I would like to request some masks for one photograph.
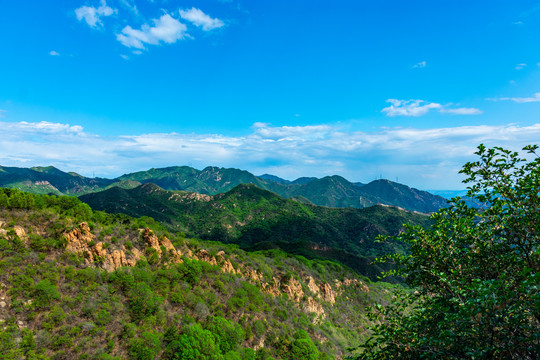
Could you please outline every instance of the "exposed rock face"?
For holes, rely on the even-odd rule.
[[[319,286],[317,286],[313,277],[309,276],[307,280],[307,285],[310,291],[318,296],[320,294],[320,290]]]
[[[148,228],[147,227],[144,231],[144,235],[143,236],[146,242],[146,243],[150,248],[155,249],[159,256],[161,257],[162,251],[159,242],[159,240],[155,234]]]
[[[292,277],[287,281],[281,284],[281,290],[286,294],[287,294],[289,298],[294,300],[298,302],[303,298],[304,294],[304,292],[300,283],[296,278]]]
[[[323,283],[325,284],[321,284],[321,289],[322,299],[332,304],[336,303],[335,302],[335,298],[337,294],[328,283]]]
[[[66,248],[67,251],[83,254],[85,258],[85,263],[90,264],[99,263],[99,266],[109,272],[111,272],[120,267],[125,266],[134,266],[143,254],[141,253],[134,253],[128,258],[126,255],[125,251],[119,250],[108,251],[105,247],[103,242],[94,243],[96,238],[90,231],[90,229],[87,223],[80,223],[79,227],[65,233],[64,236],[68,242]]]
[[[250,266],[241,263],[236,270],[230,259],[225,257],[225,253],[221,251],[213,257],[207,250],[201,249],[194,254],[191,250],[184,248],[184,254],[174,246],[168,238],[164,237],[160,239],[149,229],[140,229],[147,248],[152,248],[162,260],[167,253],[170,257],[166,260],[175,263],[182,262],[182,256],[189,258],[206,262],[220,267],[222,271],[242,276],[248,281],[262,288],[265,293],[274,296],[285,294],[302,308],[317,315],[315,322],[325,318],[326,314],[321,300],[333,305],[338,297],[343,291],[344,286],[358,286],[364,291],[369,291],[368,287],[357,279],[345,279],[343,282],[336,280],[333,287],[327,283],[317,283],[312,276],[307,276],[299,281],[296,277],[282,278],[278,275],[274,276],[270,282],[265,281],[263,274]],[[104,242],[95,243],[96,237],[91,232],[87,223],[82,223],[76,228],[63,234],[67,242],[66,250],[84,255],[86,264],[100,267],[110,272],[122,266],[134,266],[139,259],[143,257],[144,249],[140,250],[134,247],[128,251],[123,245],[121,249],[110,250],[106,248]],[[307,287],[310,293],[305,293],[302,285],[303,281]]]
[[[81,223],[78,227],[68,232],[64,232],[64,236],[68,242],[65,250],[84,255],[86,264],[93,264],[111,272],[122,266],[134,266],[138,260],[143,257],[143,252],[136,248],[132,248],[129,252],[124,246],[120,249],[110,250],[105,248],[105,244],[102,242],[95,243],[96,237],[91,233],[87,223]],[[163,256],[163,248],[171,256],[170,261],[177,263],[182,261],[181,257],[182,255],[166,237],[159,239],[149,228],[143,229],[143,237],[148,247],[154,249],[160,258]]]
[[[217,261],[216,261],[215,257],[211,256],[206,250],[202,249],[197,253],[199,260],[206,262],[212,265],[217,265]]]
[[[362,291],[367,292],[369,292],[369,287],[366,285],[361,281],[357,279],[345,279],[342,283],[346,286],[354,286],[359,287]]]
[[[324,319],[326,316],[324,309],[320,303],[315,300],[311,297],[309,297],[304,303],[304,309],[309,312],[316,313],[317,317],[315,321],[316,322],[320,321],[320,319]]]
[[[263,284],[262,287],[264,292],[270,295],[274,296],[278,296],[281,294],[280,287],[280,281],[275,277],[273,277],[272,282]]]
[[[20,226],[16,226],[18,225],[14,226],[14,230],[16,234],[20,239],[24,241],[26,239],[27,239],[26,231]]]
[[[104,248],[104,243],[102,242],[95,243],[96,237],[90,231],[90,229],[87,223],[83,222],[76,228],[63,234],[67,242],[66,250],[84,255],[86,264],[94,264],[98,263],[100,267],[110,272],[122,266],[134,266],[143,254],[139,252],[132,252],[131,256],[127,257],[125,251],[126,250],[114,250],[109,252],[108,249]]]

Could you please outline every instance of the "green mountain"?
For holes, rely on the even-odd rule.
[[[46,194],[50,193],[60,195],[77,195],[102,190],[116,181],[102,178],[87,178],[75,173],[65,173],[51,166],[45,167],[21,168],[0,166],[0,187],[13,188],[40,194]]]
[[[389,304],[396,285],[372,282],[335,262],[308,259],[274,250],[247,253],[236,246],[192,239],[181,233],[169,231],[149,218],[133,218],[126,215],[114,215],[92,210],[76,198],[26,194],[17,190],[0,188],[0,349],[2,359],[97,359],[106,360],[168,359],[259,360],[336,359],[352,355],[350,349],[369,336],[365,328],[372,323],[363,309],[376,304]],[[149,197],[174,196],[170,201],[195,207],[198,202],[207,200],[209,208],[249,203],[253,205],[276,202],[289,212],[297,206],[255,186],[243,186],[234,191],[219,195],[219,201],[200,194],[166,192],[149,183],[132,190],[111,189],[107,192],[147,193]]]
[[[81,196],[80,200],[90,205],[94,209],[114,213],[121,213],[136,217],[149,216],[165,224],[171,230],[200,236],[205,239],[237,244],[247,250],[261,250],[278,249],[312,258],[331,259],[343,263],[368,276],[375,277],[381,269],[369,265],[374,257],[389,253],[405,251],[398,243],[379,243],[374,241],[378,234],[389,235],[396,234],[401,230],[404,223],[410,222],[425,225],[430,221],[427,216],[412,213],[392,207],[376,206],[363,209],[347,208],[333,208],[310,205],[281,197],[273,193],[250,184],[242,184],[227,192],[210,196],[196,193],[166,191],[153,184],[145,184],[133,189],[112,188],[105,191]]]
[[[427,192],[418,190],[401,184],[389,181],[389,180],[382,179],[373,181],[359,188],[366,197],[370,195],[380,203],[385,204],[390,204],[401,207],[405,209],[427,213],[428,212],[432,212],[434,208],[441,208],[446,206],[446,199],[439,196],[435,196]]]
[[[134,180],[143,183],[153,183],[167,190],[178,190],[194,192],[205,194],[214,194],[228,191],[239,184],[246,183],[250,183],[264,188],[269,185],[263,180],[246,171],[242,170],[229,168],[207,167],[201,171],[185,166],[180,167],[170,167],[159,169],[151,169],[147,171],[134,173],[121,176],[117,180]]]
[[[398,206],[411,211],[428,212],[433,212],[447,205],[447,199],[385,180],[377,180],[365,185],[352,183],[339,176],[330,176],[319,179],[315,178],[300,178],[292,182],[267,174],[257,177],[247,171],[213,167],[208,167],[201,171],[188,167],[170,167],[124,175],[118,179],[123,180],[133,180],[143,183],[154,183],[166,190],[175,190],[194,192],[212,195],[225,192],[240,184],[253,184],[287,198],[296,198],[318,205],[332,207],[348,207],[361,208],[378,204]]]
[[[65,173],[52,167],[27,169],[2,167],[0,173],[0,186],[15,188],[36,193],[46,193],[80,195],[103,190],[116,185],[126,189],[135,187],[143,183],[153,183],[166,190],[195,192],[203,194],[213,195],[228,191],[240,184],[252,184],[287,198],[294,198],[306,203],[331,207],[348,207],[361,208],[378,204],[399,206],[410,211],[433,212],[446,205],[446,199],[399,184],[383,180],[376,180],[366,185],[350,182],[339,176],[330,176],[319,179],[315,178],[300,178],[291,182],[268,174],[258,177],[244,170],[228,168],[209,167],[199,170],[186,166],[175,166],[126,174],[115,179],[86,178],[75,173]]]

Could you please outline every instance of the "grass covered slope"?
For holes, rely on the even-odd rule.
[[[0,188],[0,351],[4,359],[331,359],[347,355],[347,348],[355,345],[369,322],[362,311],[367,305],[387,302],[392,286],[385,283],[373,283],[336,263],[291,256],[278,251],[247,253],[234,246],[196,240],[169,232],[149,218],[135,218],[92,211],[88,206],[71,197],[38,196]]]
[[[350,266],[365,275],[374,276],[381,270],[369,265],[373,257],[396,252],[404,252],[400,243],[376,243],[375,239],[377,235],[397,235],[402,229],[402,224],[410,222],[422,225],[428,224],[429,217],[404,211],[392,207],[376,206],[364,209],[344,208],[330,208],[310,205],[283,198],[273,193],[248,184],[240,185],[227,192],[211,196],[192,193],[166,191],[153,184],[145,184],[134,189],[127,189],[112,188],[104,192],[85,195],[79,198],[95,209],[115,213],[122,213],[137,217],[142,216],[150,216],[166,225],[169,229],[198,235],[206,239],[238,244],[246,250],[280,249],[312,258],[333,259]]]

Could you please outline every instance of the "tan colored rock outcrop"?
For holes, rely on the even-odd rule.
[[[250,266],[241,264],[236,270],[230,259],[225,257],[225,252],[220,251],[214,257],[206,250],[200,249],[195,254],[186,247],[184,256],[196,260],[204,261],[211,264],[220,266],[222,271],[242,276],[251,283],[261,287],[264,293],[274,296],[286,295],[306,311],[316,314],[315,322],[325,318],[326,314],[321,300],[331,304],[335,303],[337,297],[343,291],[342,286],[361,286],[364,291],[370,291],[362,282],[355,279],[346,279],[342,282],[336,280],[334,286],[337,291],[328,283],[319,283],[311,276],[307,276],[303,280],[311,293],[305,294],[301,282],[295,277],[284,279],[277,275],[269,282],[265,282],[263,274]],[[143,252],[135,247],[128,251],[123,245],[121,249],[109,250],[102,241],[95,244],[96,238],[91,232],[87,223],[82,223],[76,228],[63,234],[68,243],[66,250],[84,255],[86,264],[98,266],[110,272],[122,266],[134,266],[139,259],[143,257]],[[155,250],[159,257],[163,258],[165,252],[170,255],[169,261],[176,263],[182,261],[182,254],[167,237],[158,238],[149,228],[140,230],[147,247]]]
[[[98,266],[109,272],[111,272],[122,266],[134,266],[144,255],[142,251],[134,247],[129,251],[123,245],[121,249],[110,250],[105,247],[105,243],[101,242],[95,243],[96,237],[90,231],[88,224],[83,222],[76,228],[63,234],[67,242],[66,250],[76,253],[82,254],[85,258],[85,263]],[[163,256],[163,248],[171,256],[170,260],[175,263],[182,262],[181,256],[181,252],[176,249],[169,239],[165,237],[159,239],[150,229],[146,228],[141,230],[145,242],[148,247],[154,249],[160,258]]]
[[[318,287],[313,277],[309,276],[307,280],[307,285],[310,291],[319,297],[320,291],[319,285]]]
[[[321,284],[321,289],[322,299],[332,304],[336,303],[335,302],[335,298],[337,294],[328,283],[325,283]]]
[[[304,309],[309,312],[314,313],[318,316],[315,320],[315,322],[317,322],[321,320],[319,319],[324,319],[326,316],[324,309],[321,304],[311,297],[307,297],[309,298],[304,302]]]
[[[273,277],[272,282],[263,284],[262,287],[264,293],[274,296],[278,296],[281,294],[280,287],[280,281],[275,277]]]
[[[90,231],[88,224],[83,222],[76,228],[63,234],[67,242],[66,250],[84,255],[85,263],[89,265],[92,264],[100,266],[107,271],[111,272],[120,267],[125,266],[134,266],[138,260],[142,257],[142,253],[134,248],[130,256],[126,256],[126,250],[115,250],[109,251],[102,242],[95,243],[96,237]]]
[[[27,239],[27,235],[25,229],[20,226],[16,225],[15,227],[14,225],[14,230],[16,235],[23,241]]]
[[[298,302],[299,301],[303,298],[304,294],[304,292],[300,283],[296,278],[292,277],[289,280],[281,284],[281,289],[284,293],[288,295],[289,298]]]
[[[212,265],[217,265],[217,261],[216,261],[215,257],[211,256],[206,250],[202,249],[197,252],[197,256],[199,259],[200,260],[208,263]]]
[[[144,228],[144,233],[143,238],[145,239],[146,243],[150,248],[155,249],[159,256],[161,257],[162,251],[160,245],[159,240],[155,234],[148,228],[146,228],[145,230]]]

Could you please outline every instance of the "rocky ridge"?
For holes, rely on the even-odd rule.
[[[282,274],[275,274],[270,281],[266,281],[262,273],[245,264],[240,263],[235,267],[225,252],[221,251],[214,255],[210,254],[207,250],[201,249],[194,253],[187,247],[181,250],[177,249],[166,236],[158,237],[148,228],[139,230],[147,248],[139,249],[135,247],[128,249],[123,245],[118,249],[113,250],[106,247],[104,242],[96,242],[96,237],[91,231],[87,223],[83,222],[70,231],[66,231],[63,235],[67,242],[66,250],[83,256],[85,265],[99,267],[109,272],[124,266],[133,266],[146,255],[154,253],[166,263],[178,263],[188,259],[203,261],[219,267],[221,271],[237,275],[258,286],[266,293],[276,297],[284,294],[307,311],[316,314],[315,322],[326,317],[322,303],[326,303],[331,306],[336,302],[336,298],[343,294],[345,287],[352,286],[359,287],[362,291],[369,292],[369,287],[357,279],[346,279],[342,282],[336,279],[333,285],[323,282],[317,282],[313,277],[308,275],[296,277]]]

